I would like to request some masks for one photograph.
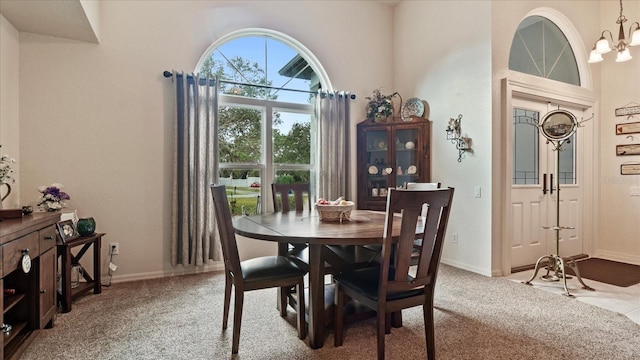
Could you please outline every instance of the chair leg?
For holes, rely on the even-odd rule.
[[[425,302],[423,306],[423,313],[425,332],[426,342],[427,360],[435,360],[435,347],[434,324],[433,301],[434,290],[432,287],[425,290]]]
[[[232,280],[230,274],[226,271],[225,278],[225,286],[223,314],[223,327],[222,325],[223,330],[227,328],[228,322],[228,317],[230,305],[230,301],[232,284]]]
[[[297,286],[297,317],[298,335],[300,339],[304,339],[306,336],[305,306],[304,289],[304,279],[302,278],[300,282]]]
[[[380,309],[379,307],[377,315],[377,356],[378,360],[385,360],[385,335],[388,322],[387,318],[391,317],[384,313],[384,308]]]
[[[288,287],[280,287],[279,290],[279,306],[278,304],[279,312],[281,317],[285,317],[286,316],[286,312],[288,300],[288,293],[290,288]]]
[[[232,354],[238,354],[240,335],[240,331],[242,315],[244,292],[236,287],[235,295],[234,312],[233,334],[232,339]]]
[[[343,329],[344,321],[343,317],[344,299],[344,294],[341,290],[338,283],[335,288],[335,292],[334,311],[335,315],[334,324],[334,346],[337,347],[342,346],[344,337]]]
[[[390,334],[391,331],[392,315],[391,313],[386,313],[384,319],[385,317],[385,326],[384,331],[385,329],[385,334]]]

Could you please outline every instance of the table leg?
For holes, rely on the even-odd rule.
[[[72,307],[71,292],[71,284],[70,280],[71,276],[72,259],[71,248],[66,245],[62,253],[62,261],[61,282],[62,280],[61,288],[61,292],[62,312],[70,312]]]
[[[94,289],[94,294],[100,294],[102,289],[101,280],[101,261],[100,263],[101,237],[103,236],[98,236],[94,241],[93,246],[94,254],[93,252],[94,274],[94,282],[95,280]]]
[[[308,312],[309,310],[308,327],[309,344],[312,349],[322,348],[324,341],[324,329],[325,325],[324,312],[324,268],[321,254],[323,245],[314,244],[309,246],[309,291]]]

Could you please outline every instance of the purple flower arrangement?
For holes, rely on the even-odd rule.
[[[61,209],[66,206],[64,201],[70,199],[70,196],[66,192],[62,191],[63,185],[55,183],[49,186],[42,186],[38,187],[38,191],[42,194],[38,200],[38,207],[46,211],[57,211]]]

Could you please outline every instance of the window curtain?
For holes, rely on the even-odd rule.
[[[350,144],[350,125],[349,121],[351,93],[342,91],[336,92],[319,91],[316,97],[315,109],[317,122],[317,160],[319,165],[317,179],[318,196],[328,199],[335,199],[342,196],[348,199],[352,198],[349,190],[350,178],[350,156],[349,152]]]
[[[212,198],[209,186],[217,180],[218,157],[216,132],[218,120],[217,107],[218,80],[202,77],[196,74],[187,75],[173,71],[173,77],[175,96],[174,150],[172,165],[173,174],[172,193],[172,209],[171,262],[173,266],[179,264],[201,266],[212,260],[216,261],[221,260],[220,243],[215,226],[215,218]]]

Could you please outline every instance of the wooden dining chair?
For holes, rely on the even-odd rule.
[[[274,212],[287,212],[292,211],[301,212],[305,210],[305,203],[307,210],[311,210],[311,196],[309,183],[288,184],[280,184],[272,183],[271,187]],[[302,267],[308,270],[308,263],[303,260],[302,254],[308,246],[301,244],[292,244],[284,242],[278,242],[278,254],[290,257]],[[281,287],[278,297],[278,306],[281,316],[285,316],[287,303],[295,308],[297,301],[296,291],[295,287]],[[305,202],[305,195],[307,199]],[[294,206],[292,207],[292,201]]]
[[[379,267],[361,269],[337,274],[333,277],[336,283],[335,308],[335,346],[342,346],[344,337],[344,328],[343,311],[346,296],[377,312],[377,347],[378,359],[385,359],[385,333],[390,333],[391,314],[406,308],[417,306],[423,306],[426,347],[428,359],[435,360],[434,320],[433,311],[434,293],[439,264],[454,191],[453,188],[426,191],[398,189],[390,189],[387,201],[386,220],[382,252],[382,261]],[[409,274],[410,263],[418,217],[425,203],[429,205],[422,238],[423,244],[414,277]],[[401,221],[401,228],[398,242],[393,242],[392,233],[394,221]],[[401,211],[401,218],[393,215]]]
[[[309,183],[291,184],[280,184],[272,183],[272,196],[275,212],[281,211],[282,212],[287,212],[291,210],[302,211],[305,209],[305,203],[307,204],[307,209],[311,209],[311,200],[310,187]],[[294,205],[293,210],[291,207],[291,196],[293,199]],[[307,200],[305,201],[305,194]]]
[[[298,336],[301,340],[306,337],[304,289],[304,276],[308,272],[289,258],[282,256],[267,256],[240,261],[230,209],[225,185],[212,185],[211,189],[214,205],[215,214],[221,242],[225,269],[225,286],[223,320],[223,330],[227,328],[231,294],[232,287],[235,288],[232,345],[232,354],[238,354],[244,293],[248,291],[269,288],[291,286],[296,286],[299,294],[296,308]]]

